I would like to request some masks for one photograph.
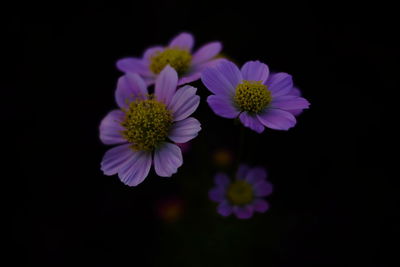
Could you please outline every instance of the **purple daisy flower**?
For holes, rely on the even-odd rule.
[[[280,73],[270,74],[267,65],[258,61],[249,61],[239,70],[235,64],[227,60],[223,60],[216,65],[203,70],[201,78],[206,87],[214,94],[208,97],[207,101],[212,110],[218,115],[225,118],[239,118],[243,125],[259,133],[263,132],[266,127],[278,130],[287,130],[296,124],[296,119],[294,115],[298,115],[302,110],[309,107],[309,102],[298,95],[299,93],[298,89],[294,88],[291,75],[284,73]]]
[[[177,169],[183,164],[181,149],[175,144],[168,142],[167,138],[176,143],[184,143],[196,137],[201,128],[198,120],[190,116],[198,107],[200,98],[196,93],[197,89],[191,86],[183,86],[177,90],[178,76],[174,69],[167,65],[156,79],[154,94],[149,94],[145,82],[139,75],[128,73],[119,79],[115,95],[116,101],[121,110],[112,110],[102,121],[100,125],[100,139],[105,144],[121,144],[106,152],[101,163],[101,169],[105,175],[113,175],[117,173],[122,182],[130,186],[135,186],[141,183],[148,175],[151,165],[154,164],[155,171],[159,176],[168,177],[177,172]]]
[[[251,218],[254,212],[258,212],[263,213],[269,209],[269,204],[262,198],[271,194],[273,190],[272,184],[265,179],[267,175],[265,169],[260,167],[250,168],[246,165],[240,165],[235,178],[232,182],[225,173],[218,173],[215,177],[215,182],[216,186],[209,191],[209,198],[213,201],[219,203],[217,210],[220,215],[227,216],[234,214],[240,219],[246,219]]]
[[[221,60],[215,58],[221,50],[222,46],[220,42],[212,42],[205,45],[198,49],[196,52],[192,53],[192,49],[194,44],[194,39],[192,35],[188,33],[181,33],[171,40],[168,46],[165,47],[159,46],[148,48],[144,53],[142,58],[124,58],[118,61],[117,62],[117,68],[123,72],[128,73],[137,73],[141,75],[148,85],[153,84],[159,74],[164,68],[168,64],[176,70],[179,76],[178,85],[180,85],[194,81],[199,79],[202,71],[207,67],[212,66]]]

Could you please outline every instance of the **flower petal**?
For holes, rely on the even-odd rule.
[[[269,208],[269,205],[265,200],[258,198],[254,200],[252,204],[254,211],[256,211],[262,213],[266,212]]]
[[[178,89],[175,93],[168,107],[168,109],[172,112],[174,121],[179,121],[184,119],[191,115],[197,108],[200,102],[200,97],[196,94],[197,88],[187,85]]]
[[[198,64],[203,63],[213,58],[221,51],[222,47],[221,43],[219,42],[212,42],[205,45],[200,48],[193,54],[192,63],[193,64]]]
[[[154,157],[154,164],[156,173],[160,176],[165,177],[169,177],[173,174],[177,172],[177,170],[183,163],[181,150],[177,145],[169,143],[163,143],[160,147],[155,150]]]
[[[146,64],[146,62],[141,59],[137,58],[124,58],[117,61],[116,66],[120,71],[127,73],[136,73],[147,76],[150,76],[151,74],[148,64]]]
[[[246,112],[242,112],[239,117],[241,122],[243,123],[243,125],[257,132],[257,133],[261,133],[263,132],[265,128],[261,122],[259,120],[256,115],[253,116],[249,114]]]
[[[240,180],[244,180],[249,169],[249,166],[245,164],[241,164],[238,169],[236,176],[236,179]]]
[[[117,103],[119,107],[123,108],[127,108],[129,105],[129,103],[138,98],[143,99],[147,98],[148,90],[147,92],[147,87],[145,82],[138,74],[134,73],[127,73],[119,78],[117,85],[117,88],[115,92],[115,98]]]
[[[215,176],[214,181],[215,179],[215,183],[218,187],[227,188],[231,182],[229,178],[226,174],[222,173],[217,173]]]
[[[220,203],[217,208],[217,212],[221,215],[225,217],[231,215],[233,211],[233,207],[230,205],[228,201],[224,201]]]
[[[262,124],[272,129],[279,130],[287,130],[292,127],[294,127],[296,123],[296,119],[290,112],[278,109],[267,109],[264,113],[260,114],[257,115],[257,117]]]
[[[109,112],[101,122],[100,125],[99,129],[100,133],[100,140],[105,144],[117,144],[124,143],[127,141],[122,137],[121,132],[125,129],[121,126],[121,122],[124,118],[124,113],[120,110],[114,110],[110,112]]]
[[[211,95],[207,98],[207,102],[212,110],[214,111],[214,113],[222,117],[227,118],[235,118],[239,115],[240,111],[236,109],[231,99],[225,96],[217,95]]]
[[[269,182],[265,181],[261,181],[253,185],[254,195],[258,197],[264,197],[270,195],[273,191],[273,185]]]
[[[269,69],[267,65],[258,61],[249,61],[241,67],[241,72],[244,80],[251,81],[260,81],[263,83],[266,81],[269,75]]]
[[[237,217],[237,218],[242,219],[248,219],[252,217],[253,215],[253,209],[251,205],[248,205],[244,206],[235,206],[233,207],[233,211]]]
[[[264,181],[265,181],[267,174],[264,168],[260,167],[256,167],[251,169],[246,173],[246,181],[253,185],[259,182]]]
[[[150,170],[151,165],[152,161],[151,152],[141,151],[133,151],[133,155],[131,157],[118,172],[118,176],[123,183],[129,186],[136,186],[142,182],[147,177]]]
[[[101,164],[101,169],[105,175],[112,175],[116,174],[119,170],[128,160],[133,154],[133,150],[131,149],[130,144],[125,144],[123,145],[117,146],[108,150],[103,157]]]
[[[265,83],[265,85],[267,85],[268,90],[270,90],[272,94],[272,98],[288,94],[292,90],[293,86],[292,76],[286,73],[275,73],[270,75],[269,76],[269,77]]]
[[[216,202],[220,202],[224,200],[225,199],[225,195],[226,193],[224,188],[222,187],[213,187],[209,192],[209,197],[212,201]]]
[[[297,96],[301,96],[301,92],[299,88],[295,87],[293,87],[288,94],[289,95]]]
[[[223,60],[225,60],[226,59],[218,58],[216,59],[214,59],[207,62],[195,65],[192,65],[192,67],[185,75],[181,76],[179,80],[178,81],[178,85],[180,85],[192,82],[197,80],[200,79],[203,70],[209,67],[213,67]]]
[[[218,64],[213,67],[206,68],[202,73],[201,79],[205,86],[214,94],[219,95],[233,96],[235,92],[237,85],[242,81],[242,77],[241,73],[235,64],[229,61],[224,59],[225,60],[220,60]]]
[[[192,35],[189,33],[184,33],[186,32],[182,33],[173,38],[169,44],[169,47],[176,47],[190,51],[191,51],[192,48],[194,43],[194,39]]]
[[[161,52],[165,49],[163,47],[159,46],[154,46],[156,47],[151,47],[146,50],[143,55],[143,59],[148,62],[150,63],[150,60],[153,55],[157,52]]]
[[[171,101],[172,97],[173,97],[177,87],[178,76],[176,71],[169,65],[167,65],[160,73],[156,79],[155,88],[155,95],[157,100],[163,102],[164,104],[168,106]]]
[[[173,141],[177,143],[185,143],[194,138],[198,135],[198,133],[201,129],[201,125],[199,121],[194,118],[190,117],[183,120],[176,122],[172,125],[172,128],[169,134],[169,138]]]
[[[285,110],[308,109],[307,108],[309,107],[310,103],[305,99],[301,97],[290,95],[285,95],[283,96],[277,97],[273,99],[270,105],[271,108],[277,108]]]

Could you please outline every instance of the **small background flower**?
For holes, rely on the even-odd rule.
[[[269,204],[262,198],[271,194],[273,189],[271,183],[266,180],[267,175],[265,169],[260,167],[250,168],[246,165],[240,165],[235,178],[232,181],[225,173],[218,173],[215,177],[215,187],[209,191],[209,198],[213,201],[219,203],[217,209],[218,213],[223,216],[228,216],[233,214],[240,219],[247,219],[252,217],[254,212],[258,212],[263,213],[269,209]]]
[[[235,64],[227,60],[223,60],[216,65],[205,69],[202,74],[202,81],[209,90],[214,94],[208,97],[207,102],[216,115],[226,118],[239,118],[243,125],[259,133],[263,132],[266,127],[278,130],[287,130],[296,125],[296,119],[294,115],[298,115],[302,110],[309,107],[309,102],[305,99],[299,96],[299,91],[293,85],[292,77],[286,73],[280,73],[270,74],[269,69],[267,65],[258,61],[249,61],[239,70]]]
[[[222,48],[221,42],[211,42],[201,47],[197,51],[193,52],[194,38],[190,33],[181,33],[172,39],[167,47],[159,46],[149,47],[144,53],[142,58],[123,58],[117,62],[117,68],[126,73],[138,73],[143,77],[147,84],[153,84],[162,69],[168,64],[172,66],[177,71],[179,76],[178,85],[180,85],[194,81],[200,78],[201,73],[206,67],[213,66],[222,59],[217,57]]]

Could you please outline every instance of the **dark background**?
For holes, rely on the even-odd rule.
[[[2,131],[5,137],[6,173],[2,179],[6,206],[11,210],[10,247],[11,266],[146,266],[389,266],[390,256],[398,250],[387,245],[386,240],[394,232],[395,192],[392,180],[383,166],[386,140],[381,134],[388,126],[383,121],[386,111],[386,101],[392,97],[398,85],[398,48],[395,9],[383,2],[372,4],[327,3],[265,1],[263,6],[256,2],[154,1],[129,2],[83,1],[75,5],[68,0],[56,3],[15,3],[2,8],[3,32],[3,63],[8,71],[2,74]],[[208,41],[219,40],[225,45],[223,52],[238,63],[258,59],[268,64],[271,70],[288,72],[311,104],[311,108],[300,115],[297,126],[287,132],[267,130],[260,136],[246,129],[246,144],[239,156],[238,135],[239,127],[229,120],[215,116],[204,101],[209,92],[197,82],[202,102],[195,115],[202,123],[203,130],[184,159],[185,163],[171,179],[157,177],[153,170],[147,179],[135,189],[124,186],[117,177],[104,176],[100,170],[100,160],[108,148],[98,140],[98,125],[107,112],[116,107],[113,96],[117,78],[122,74],[114,68],[116,60],[126,56],[140,56],[147,46],[165,43],[183,30],[194,34],[197,48]],[[268,199],[272,208],[264,214],[256,214],[252,219],[241,221],[232,217],[223,218],[216,214],[216,205],[208,200],[207,191],[212,187],[214,172],[221,170],[233,173],[239,161],[266,167],[276,191]],[[184,206],[177,221],[169,222],[158,216],[159,203],[172,197],[179,199]],[[234,161],[222,167],[213,161],[213,152],[223,147],[233,153]]]

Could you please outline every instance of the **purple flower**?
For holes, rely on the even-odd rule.
[[[217,210],[220,215],[227,216],[234,214],[240,219],[246,219],[251,218],[254,212],[258,212],[263,213],[269,209],[268,203],[262,198],[271,194],[273,190],[272,184],[265,179],[267,175],[265,169],[260,167],[250,168],[246,165],[240,165],[236,175],[236,179],[231,181],[225,173],[218,173],[215,177],[215,182],[216,186],[209,191],[209,198],[213,201],[219,203]]]
[[[148,175],[151,165],[154,164],[155,171],[159,176],[168,177],[177,172],[177,169],[183,164],[181,149],[176,145],[167,141],[167,138],[176,143],[184,143],[196,137],[201,128],[198,120],[189,116],[197,109],[200,99],[196,93],[197,89],[191,86],[183,86],[177,90],[178,75],[168,64],[156,79],[154,94],[149,94],[145,82],[139,75],[128,73],[119,79],[115,95],[116,101],[121,110],[112,110],[102,121],[100,125],[100,139],[104,144],[119,145],[107,151],[102,159],[101,168],[105,175],[113,175],[117,173],[122,182],[130,186],[135,186],[141,183]]]
[[[124,58],[118,61],[117,62],[117,68],[123,72],[128,73],[137,73],[142,76],[148,85],[153,84],[156,78],[163,69],[168,64],[176,70],[179,76],[178,85],[180,85],[194,81],[200,78],[202,70],[219,62],[222,59],[216,59],[217,54],[221,51],[222,46],[220,42],[212,42],[205,45],[200,48],[196,52],[192,53],[192,48],[194,43],[194,39],[192,35],[188,33],[181,33],[171,40],[167,47],[157,46],[149,48],[145,51],[142,58]]]
[[[239,118],[243,125],[259,133],[263,132],[265,127],[278,130],[287,130],[296,124],[296,118],[293,116],[298,114],[304,109],[309,108],[309,102],[298,95],[299,93],[298,89],[294,88],[291,75],[284,73],[280,73],[270,74],[267,65],[258,61],[249,61],[239,70],[235,64],[227,60],[223,60],[216,65],[203,70],[201,78],[206,87],[214,94],[208,97],[207,101],[209,105],[217,115],[226,118]]]

